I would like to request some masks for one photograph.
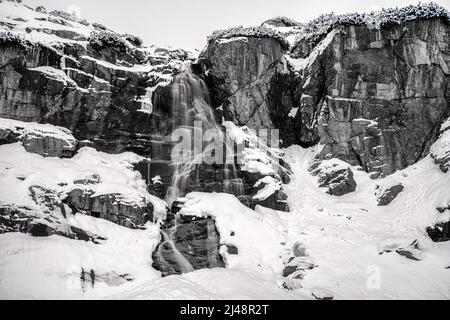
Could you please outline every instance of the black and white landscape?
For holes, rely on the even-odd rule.
[[[286,17],[274,17],[253,27],[233,27],[211,33],[200,52],[145,43],[136,35],[120,34],[103,25],[68,12],[31,7],[17,1],[0,1],[0,299],[450,299],[450,15],[446,8],[434,3],[339,15],[325,12],[314,20],[301,23]]]

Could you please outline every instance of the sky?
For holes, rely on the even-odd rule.
[[[98,22],[120,33],[130,33],[141,37],[146,45],[156,44],[161,45],[167,45],[178,48],[195,49],[201,50],[206,43],[206,37],[215,30],[235,26],[248,26],[261,24],[264,20],[276,16],[286,16],[304,23],[321,14],[331,12],[338,13],[372,11],[387,7],[403,6],[420,1],[412,0],[279,0],[24,0],[23,3],[35,7],[43,4],[47,10],[63,10],[77,13],[81,18],[86,19],[90,22]],[[435,0],[433,1],[450,9],[450,0]]]

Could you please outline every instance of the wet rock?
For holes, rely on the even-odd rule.
[[[378,197],[377,202],[378,206],[385,206],[389,204],[396,198],[399,193],[403,191],[404,187],[403,185],[399,184],[390,187],[384,190],[382,194]]]
[[[161,241],[152,255],[153,262],[152,266],[156,269],[162,272],[163,276],[174,274],[178,274],[204,268],[225,267],[224,263],[220,253],[220,239],[213,218],[182,217],[177,215],[175,224],[169,228],[163,228]]]

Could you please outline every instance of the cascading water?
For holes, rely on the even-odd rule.
[[[243,194],[243,182],[238,176],[236,164],[223,161],[205,164],[203,160],[208,156],[215,159],[215,148],[219,143],[222,150],[234,151],[234,141],[226,138],[226,134],[216,122],[214,112],[209,103],[209,94],[205,83],[192,72],[190,63],[186,63],[174,77],[170,87],[170,97],[165,97],[165,102],[170,101],[170,113],[174,131],[171,136],[181,137],[188,140],[187,148],[178,149],[175,145],[172,150],[171,161],[173,169],[171,183],[167,190],[166,201],[172,208],[172,203],[189,192],[195,190],[202,191],[200,181],[204,180],[200,173],[199,166],[211,166],[220,173],[220,177],[214,178],[216,185],[222,186],[220,191],[230,193],[239,196]],[[153,266],[165,275],[188,272],[201,267],[219,267],[224,265],[219,252],[219,236],[213,220],[209,218],[192,222],[180,222],[182,218],[171,213],[161,229],[161,241],[153,255]],[[185,240],[177,234],[191,232],[188,238],[193,240]],[[212,139],[217,143],[210,143]],[[194,261],[194,267],[190,261]],[[181,143],[177,140],[172,142]],[[205,134],[207,138],[203,139]]]
[[[173,226],[165,230],[161,230],[161,235],[162,239],[153,255],[154,259],[154,265],[159,266],[166,266],[166,269],[160,270],[166,273],[184,273],[194,271],[194,268],[190,262],[181,254],[177,248],[173,239],[173,235],[177,228],[177,222],[175,221]],[[167,266],[171,266],[171,269],[168,269]]]
[[[229,139],[226,139],[226,135],[216,122],[213,110],[209,104],[209,95],[208,90],[204,81],[191,72],[191,65],[187,62],[174,78],[171,86],[172,100],[171,111],[176,131],[191,139],[189,144],[192,148],[183,150],[183,154],[172,162],[174,169],[172,177],[172,181],[166,196],[166,201],[170,204],[178,198],[183,196],[189,191],[191,176],[191,172],[201,163],[203,158],[213,152],[213,146],[204,141],[196,141],[196,139],[202,139],[202,134],[208,131],[213,133],[215,141],[222,141],[224,150],[234,150],[233,142]],[[226,163],[220,162],[218,165],[222,166],[223,180],[221,179],[223,186],[222,191],[239,196],[243,194],[243,185],[242,181],[238,176],[236,167],[234,163]]]

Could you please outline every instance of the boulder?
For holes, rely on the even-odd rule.
[[[350,167],[341,161],[335,159],[330,160],[324,160],[317,168],[312,171],[312,174],[318,176],[319,187],[327,188],[327,193],[334,196],[341,196],[351,192],[355,191],[357,184],[353,177],[353,173]]]
[[[404,187],[402,184],[399,184],[386,188],[377,199],[377,205],[380,206],[385,206],[389,204],[396,198],[399,193],[403,191]]]
[[[50,124],[40,124],[32,122],[25,122],[9,119],[0,118],[0,143],[2,144],[20,141],[23,145],[26,151],[39,154],[45,157],[72,157],[76,151],[77,141],[73,136],[70,130],[62,127],[58,127]]]
[[[152,204],[143,198],[137,202],[129,200],[123,197],[123,195],[115,193],[95,196],[93,190],[79,188],[75,188],[68,193],[64,202],[72,208],[75,212],[80,211],[95,217],[104,219],[129,228],[137,228],[147,222],[153,220],[153,212],[154,208]]]
[[[175,224],[170,223],[169,228],[162,227],[161,234],[161,242],[159,243],[152,256],[153,262],[152,266],[161,272],[163,276],[188,272],[199,269],[206,268],[225,267],[220,251],[220,238],[213,219],[211,218],[202,218],[186,216],[182,216],[178,214],[175,218]]]

